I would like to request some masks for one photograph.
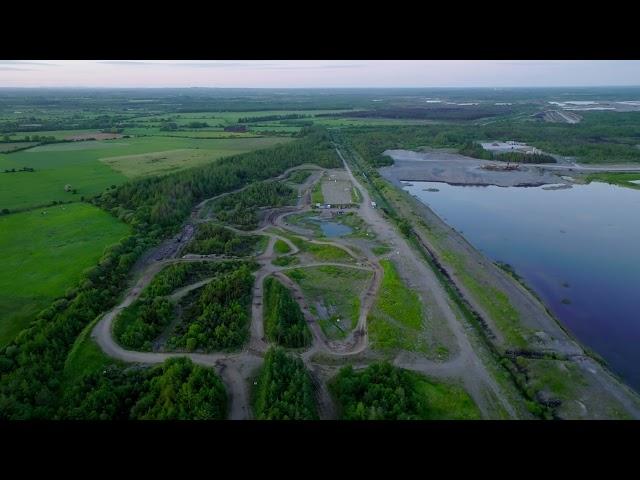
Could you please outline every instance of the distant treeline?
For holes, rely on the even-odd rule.
[[[381,153],[388,149],[412,149],[423,147],[465,149],[468,145],[489,139],[515,140],[526,143],[544,151],[563,156],[576,158],[583,163],[609,163],[640,162],[640,150],[636,145],[640,144],[640,116],[635,112],[628,113],[615,112],[583,114],[584,120],[578,124],[540,123],[504,119],[485,125],[434,124],[414,126],[354,127],[344,129],[343,134],[365,161],[374,166],[391,165],[393,161]],[[474,148],[481,155],[487,155]]]
[[[299,114],[282,114],[278,115],[268,115],[262,116],[246,117],[238,118],[238,123],[246,123],[265,122],[281,120],[287,120],[300,119],[309,117],[309,115]]]
[[[111,212],[123,220],[131,224],[138,230],[155,232],[160,236],[163,232],[174,231],[188,215],[195,204],[207,198],[240,188],[252,182],[264,180],[276,176],[291,167],[306,163],[314,163],[327,168],[339,167],[340,163],[325,129],[311,128],[300,131],[301,138],[296,141],[270,148],[224,158],[212,164],[194,168],[166,176],[145,178],[126,183],[114,190],[108,191],[94,200],[95,204]]]
[[[251,254],[254,250],[260,238],[259,236],[239,235],[224,227],[207,223],[199,224],[195,237],[185,248],[184,253],[190,253],[203,255],[216,254],[221,254],[239,256],[243,256]]]
[[[60,405],[61,372],[69,352],[75,340],[83,329],[100,314],[115,304],[130,270],[138,256],[150,246],[150,242],[140,235],[128,237],[108,248],[96,266],[85,271],[77,287],[69,289],[63,297],[58,299],[37,315],[36,319],[0,352],[0,419],[53,419]]]
[[[328,114],[330,113],[318,114],[317,117],[329,116],[333,116],[353,118],[380,118],[403,119],[442,120],[474,120],[482,118],[491,117],[511,113],[511,108],[503,106],[482,105],[480,106],[462,106],[440,107],[407,107],[387,108]]]
[[[16,120],[7,120],[0,122],[0,133],[49,131],[62,130],[109,129],[123,127],[126,121],[130,117],[123,115],[99,115],[88,118],[77,115],[66,118],[50,117],[41,118],[33,116]]]
[[[551,155],[540,153],[527,153],[514,151],[502,153],[492,152],[483,148],[478,142],[467,142],[459,151],[460,154],[474,158],[489,160],[518,163],[541,163],[556,163],[556,159]]]

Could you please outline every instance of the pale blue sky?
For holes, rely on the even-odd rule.
[[[78,60],[28,60],[0,60],[0,87],[211,87],[266,88],[367,87],[492,87],[640,85],[640,61],[488,60],[456,60],[450,61],[400,60],[283,60],[158,61]]]

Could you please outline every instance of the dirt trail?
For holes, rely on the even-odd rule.
[[[417,275],[412,279],[412,283],[423,284],[432,293],[440,312],[443,316],[454,335],[459,348],[458,356],[446,362],[439,364],[438,369],[447,371],[449,375],[461,377],[465,385],[484,415],[489,416],[492,409],[487,403],[486,396],[482,393],[485,388],[493,392],[509,415],[513,418],[517,417],[515,409],[507,400],[505,396],[476,353],[454,312],[449,304],[448,296],[434,273],[414,251],[406,241],[382,216],[376,208],[372,207],[370,195],[353,174],[349,166],[343,157],[339,149],[336,149],[352,181],[363,197],[363,201],[360,205],[359,214],[373,229],[378,238],[391,245],[398,255],[410,262],[415,268]],[[398,366],[415,369],[426,374],[436,371],[434,362],[425,361],[419,363],[403,361],[404,356],[400,356],[395,360]]]
[[[240,235],[264,235],[270,237],[265,252],[254,258],[260,267],[256,270],[251,307],[250,339],[242,351],[233,353],[136,352],[124,349],[114,341],[112,334],[113,322],[119,313],[137,299],[142,291],[164,266],[171,263],[203,261],[225,261],[228,257],[218,256],[175,258],[180,250],[173,247],[171,256],[147,257],[146,264],[141,265],[139,280],[128,289],[121,303],[104,315],[92,332],[92,336],[106,354],[124,361],[151,364],[160,363],[169,358],[187,356],[196,363],[214,368],[221,376],[229,392],[230,404],[229,417],[233,419],[246,419],[252,417],[249,402],[249,380],[261,363],[264,354],[270,346],[264,334],[263,315],[264,279],[271,275],[277,276],[290,289],[301,306],[313,334],[313,344],[301,356],[314,382],[321,418],[335,418],[335,409],[324,380],[326,372],[311,360],[316,353],[342,359],[366,352],[368,345],[367,318],[381,284],[383,271],[378,258],[366,248],[361,254],[354,251],[347,240],[323,241],[297,235],[313,244],[330,245],[339,248],[361,263],[349,264],[337,262],[308,261],[289,266],[273,266],[275,241],[281,240],[289,246],[290,252],[284,255],[296,255],[300,250],[291,240],[270,230],[274,226],[291,231],[282,219],[288,215],[310,210],[310,186],[320,177],[317,171],[299,187],[299,199],[295,207],[283,207],[267,212],[260,228],[249,232],[226,227]],[[459,348],[459,353],[445,362],[434,362],[413,354],[401,353],[395,360],[395,365],[438,377],[459,377],[486,418],[493,417],[493,411],[487,391],[491,392],[511,418],[518,416],[475,352],[448,301],[448,297],[433,272],[371,204],[370,196],[355,177],[337,149],[350,179],[364,198],[357,210],[359,214],[373,229],[379,239],[391,245],[412,267],[412,283],[418,284],[432,292],[438,309],[453,333]],[[286,270],[329,265],[373,271],[373,279],[363,297],[357,326],[346,341],[328,341],[310,312],[299,286],[283,274]],[[207,282],[207,278],[174,292],[172,298],[177,299]],[[185,229],[200,221],[201,210],[210,198],[197,205]],[[288,170],[277,178],[285,178],[290,171],[312,167],[300,166]]]
[[[263,315],[263,282],[265,277],[287,269],[329,265],[363,269],[368,268],[337,262],[309,262],[293,266],[273,266],[270,261],[274,258],[274,246],[277,239],[285,242],[291,250],[286,255],[295,255],[300,249],[288,238],[265,230],[274,225],[273,220],[285,214],[307,208],[310,199],[307,188],[320,177],[317,173],[299,187],[301,194],[297,206],[275,209],[267,217],[265,225],[255,231],[244,231],[231,227],[225,227],[241,235],[264,235],[270,237],[265,251],[254,259],[261,265],[255,275],[251,308],[250,340],[242,351],[233,353],[142,352],[127,350],[119,345],[113,338],[113,322],[120,312],[138,299],[145,288],[166,265],[185,262],[217,262],[229,260],[225,255],[197,255],[175,258],[194,233],[193,224],[204,220],[199,219],[202,208],[210,201],[242,190],[246,187],[205,200],[196,206],[182,232],[152,251],[137,265],[138,279],[126,292],[120,304],[105,314],[92,331],[92,336],[103,351],[110,356],[126,362],[153,364],[161,363],[170,358],[187,357],[198,364],[214,368],[220,375],[227,388],[230,404],[229,419],[248,419],[251,415],[249,404],[249,378],[259,366],[269,345],[264,336]],[[319,409],[322,418],[333,418],[334,411],[331,399],[324,383],[306,356],[308,366],[318,395]],[[169,297],[175,302],[192,291],[206,284],[212,279],[205,279],[180,288]],[[306,168],[319,168],[314,166],[305,165],[290,169],[277,178],[283,179],[291,171]],[[350,254],[355,255],[347,246],[335,245]],[[312,351],[316,348],[321,337],[317,336]],[[364,349],[367,344],[357,345]],[[332,242],[317,242],[325,245]]]

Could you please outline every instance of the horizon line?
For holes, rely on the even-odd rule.
[[[535,85],[479,86],[324,86],[294,87],[290,86],[284,87],[243,87],[221,86],[163,86],[159,87],[153,86],[89,86],[85,85],[65,86],[0,86],[0,90],[13,89],[98,89],[104,90],[123,89],[144,89],[151,90],[174,89],[208,89],[229,90],[233,89],[254,90],[335,90],[344,89],[363,90],[384,89],[407,90],[432,89],[513,89],[576,88],[640,88],[640,84],[603,84],[599,85]]]

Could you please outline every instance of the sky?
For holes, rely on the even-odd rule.
[[[511,87],[640,85],[640,61],[632,60],[547,60],[299,60],[149,60],[0,60],[0,87],[156,87],[289,88],[408,87]]]

